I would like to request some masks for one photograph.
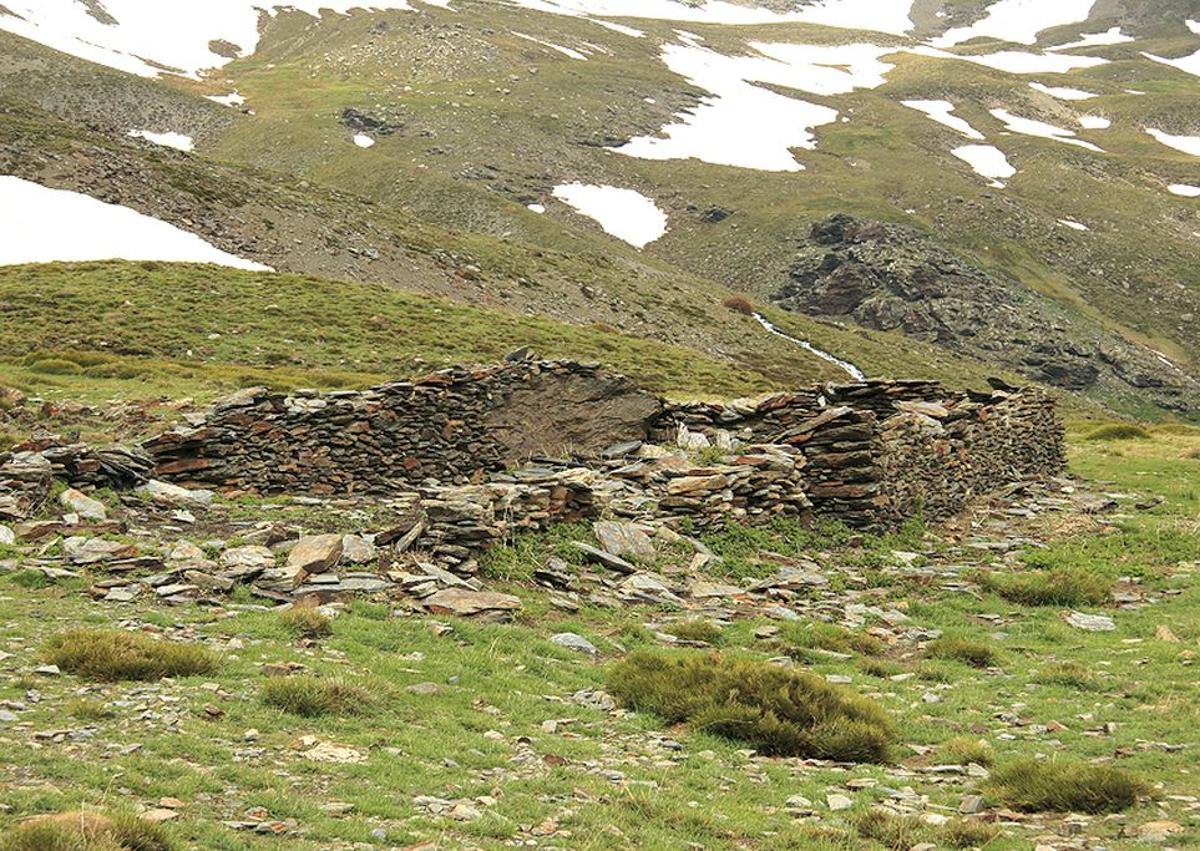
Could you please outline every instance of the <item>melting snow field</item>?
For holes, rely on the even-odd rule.
[[[1107,64],[1109,60],[1099,57],[1053,54],[1011,50],[979,55],[960,55],[925,45],[921,45],[907,50],[914,54],[929,57],[965,61],[1013,74],[1054,73],[1066,73],[1079,69],[1095,67]]]
[[[1066,87],[1052,87],[1039,83],[1034,82],[1029,84],[1030,88],[1058,99],[1072,101],[1078,101],[1090,99],[1098,96],[1092,92]]]
[[[1003,152],[993,146],[987,145],[969,145],[952,150],[953,155],[969,164],[976,173],[991,180],[990,185],[996,188],[1004,188],[1005,184],[1001,181],[1009,178],[1016,174],[1016,170],[1008,161]]]
[[[1058,51],[1101,46],[1111,46],[1134,41],[1134,37],[1122,35],[1121,28],[1118,26],[1101,33],[1086,34],[1076,41],[1051,47],[1047,50]]]
[[[608,233],[640,249],[663,236],[667,230],[668,216],[650,199],[633,190],[614,187],[575,183],[557,186],[554,190],[553,195],[583,215],[593,219]]]
[[[840,359],[835,356],[816,347],[809,342],[792,336],[784,332],[756,311],[753,316],[766,330],[799,346],[817,357],[835,365],[847,372],[855,381],[865,381],[867,377],[863,371],[852,363]]]
[[[118,259],[209,263],[249,270],[271,271],[269,267],[221,251],[196,235],[128,208],[104,203],[88,196],[68,191],[51,189],[13,176],[0,176],[0,232],[5,236],[0,242],[0,265],[49,262]]]
[[[1176,150],[1195,156],[1200,156],[1200,137],[1173,135],[1154,128],[1147,128],[1146,132],[1161,143]]]
[[[1110,119],[1100,116],[1085,115],[1078,118],[1081,127],[1088,129],[1106,129],[1110,128],[1112,123]]]
[[[799,22],[843,28],[884,32],[899,35],[907,33],[913,26],[910,16],[912,0],[819,0],[797,11],[782,13],[715,0],[693,4],[667,0],[511,0],[520,7],[573,16],[624,17],[719,24],[743,25]]]
[[[1074,132],[1042,122],[1017,116],[1003,109],[992,109],[991,114],[998,119],[1005,122],[1006,129],[1019,134],[1048,139],[1074,145],[1096,152],[1104,153],[1102,149],[1091,143],[1076,137]]]
[[[656,160],[695,158],[708,163],[769,171],[794,172],[804,169],[791,152],[792,148],[813,149],[816,144],[812,129],[837,121],[839,114],[835,109],[776,93],[755,83],[775,84],[819,95],[846,94],[858,88],[874,88],[883,84],[892,66],[881,59],[895,49],[866,44],[823,46],[753,42],[752,46],[760,56],[727,56],[694,44],[669,45],[663,48],[662,59],[671,70],[711,93],[696,109],[679,115],[679,120],[661,129],[661,135],[636,137],[616,151],[634,157]]]
[[[233,107],[239,107],[245,104],[245,97],[235,90],[235,91],[227,95],[214,95],[206,96],[207,99],[222,105]]]
[[[901,102],[905,106],[920,111],[936,122],[950,128],[971,139],[984,140],[985,136],[974,128],[965,120],[952,114],[955,108],[953,104],[947,101],[937,100],[909,100]]]
[[[980,20],[969,26],[952,29],[930,43],[937,47],[951,47],[982,36],[1010,42],[1031,45],[1036,43],[1038,33],[1053,27],[1086,21],[1096,0],[1000,0],[990,6],[986,15]]]
[[[352,140],[355,145],[361,148],[368,148],[373,147],[376,143],[373,138],[365,134],[356,134]]]
[[[134,129],[129,131],[128,136],[136,138],[141,138],[152,143],[186,152],[192,151],[194,146],[192,137],[186,135],[173,132],[158,133],[146,130]]]
[[[408,10],[413,8],[404,0],[289,0],[285,3],[271,3],[254,0],[109,0],[95,4],[116,22],[106,24],[90,13],[89,4],[75,0],[4,0],[3,4],[13,15],[0,14],[0,28],[42,43],[70,55],[145,77],[155,77],[166,68],[196,79],[202,70],[224,66],[231,58],[212,52],[212,42],[227,42],[237,46],[243,55],[253,53],[258,43],[259,7],[268,8],[269,15],[286,6],[317,16],[323,8],[340,14],[356,7]]]
[[[1171,184],[1168,189],[1170,193],[1179,196],[1189,198],[1195,198],[1200,197],[1200,187],[1186,184]]]

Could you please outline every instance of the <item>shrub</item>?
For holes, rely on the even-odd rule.
[[[999,836],[1000,831],[997,827],[977,820],[958,819],[950,822],[943,826],[941,833],[946,843],[955,848],[980,848],[988,845]]]
[[[722,305],[726,308],[735,312],[748,316],[753,315],[755,311],[752,304],[745,296],[739,295],[731,295],[723,300]]]
[[[873,840],[894,851],[907,851],[918,843],[918,837],[923,828],[921,821],[915,816],[898,815],[881,809],[872,809],[855,819],[854,826],[858,833],[865,839]]]
[[[209,673],[217,668],[218,656],[200,645],[178,643],[157,639],[146,634],[116,630],[77,629],[58,634],[49,640],[45,654],[46,660],[67,672],[96,681],[153,680],[169,676],[186,676]]]
[[[75,375],[83,373],[83,368],[78,364],[62,358],[46,358],[33,362],[30,366],[31,371],[42,374],[51,375]]]
[[[305,638],[314,639],[326,637],[332,634],[332,623],[329,618],[313,608],[300,606],[294,606],[279,615],[280,622],[289,633],[298,638]]]
[[[949,739],[941,744],[937,749],[936,758],[938,762],[946,764],[966,765],[972,763],[984,766],[991,765],[994,759],[994,752],[992,746],[984,740],[964,736]]]
[[[636,652],[609,670],[609,689],[631,709],[656,713],[670,723],[688,722],[693,728],[747,743],[765,755],[793,755],[858,762],[885,761],[893,735],[891,722],[884,710],[875,703],[814,676],[757,661],[733,659],[715,653],[678,655]]]
[[[931,642],[928,649],[929,655],[934,658],[959,661],[976,668],[984,668],[994,665],[998,660],[998,655],[993,648],[982,643],[960,638],[944,637]]]
[[[1151,438],[1150,433],[1140,426],[1127,423],[1115,423],[1098,427],[1087,435],[1086,439],[1090,441],[1109,441],[1142,440]]]
[[[682,640],[704,642],[714,646],[723,643],[724,637],[722,627],[710,620],[702,618],[695,618],[670,624],[665,628],[666,632]]]
[[[785,653],[804,657],[803,650],[818,649],[842,653],[857,653],[868,656],[879,656],[884,652],[885,646],[882,641],[868,634],[853,631],[834,624],[819,622],[797,623],[796,621],[782,624],[780,631],[780,638],[787,646]]]
[[[1062,606],[1075,607],[1087,605],[1100,605],[1109,601],[1111,594],[1111,581],[1097,574],[1081,568],[1061,568],[1048,571],[1033,571],[1004,575],[989,573],[984,576],[983,583],[986,588],[1013,602],[1029,606]]]
[[[1034,676],[1034,681],[1041,684],[1050,685],[1059,685],[1084,690],[1096,690],[1099,686],[1095,674],[1089,667],[1081,663],[1072,661],[1053,664]]]
[[[989,789],[1013,808],[1022,811],[1084,812],[1093,814],[1118,812],[1134,805],[1139,797],[1149,795],[1152,791],[1146,782],[1121,769],[1069,761],[1055,762],[1026,759],[1006,765],[994,771],[989,782]]]
[[[364,689],[337,679],[324,679],[312,676],[271,677],[263,684],[260,697],[265,704],[293,714],[305,717],[315,717],[326,714],[349,715],[363,713],[372,702],[370,696]]]
[[[163,827],[128,815],[103,816],[96,813],[78,811],[34,818],[15,828],[0,840],[0,851],[170,851],[174,846]]]

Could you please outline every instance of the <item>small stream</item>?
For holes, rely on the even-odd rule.
[[[784,332],[759,313],[755,312],[753,316],[768,332],[783,338],[797,345],[816,356],[843,369],[853,378],[858,381],[866,380],[866,374],[854,364],[840,359],[831,354],[820,349],[808,342],[794,337]]]

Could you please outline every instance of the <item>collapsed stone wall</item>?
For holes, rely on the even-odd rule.
[[[278,394],[257,387],[218,401],[193,427],[179,428],[150,440],[144,446],[156,459],[158,477],[194,486],[210,486],[266,492],[385,493],[431,480],[462,484],[536,456],[595,455],[617,441],[645,439],[647,422],[662,408],[658,399],[634,386],[629,380],[595,366],[565,361],[525,361],[487,368],[446,370],[412,381],[393,382],[362,392]]]
[[[717,446],[746,438],[798,448],[807,462],[798,470],[816,515],[858,527],[890,525],[918,513],[935,520],[961,511],[972,498],[996,491],[1019,480],[1055,475],[1065,469],[1064,430],[1051,399],[1041,391],[1007,389],[989,393],[953,392],[932,381],[869,381],[825,387],[811,393],[776,394],[754,403],[689,403],[668,408],[656,421],[651,432],[661,438],[681,434],[698,433]]]
[[[362,392],[282,396],[258,388],[218,402],[202,419],[145,443],[157,465],[156,476],[185,484],[269,492],[366,493],[421,492],[425,527],[412,540],[452,560],[469,558],[473,540],[489,542],[565,519],[592,519],[604,513],[686,518],[698,526],[813,514],[866,529],[889,525],[919,512],[932,519],[953,515],[974,498],[1023,479],[1055,475],[1064,468],[1063,430],[1050,399],[1038,391],[1007,389],[982,394],[953,392],[931,381],[871,381],[821,387],[726,403],[665,403],[596,366],[562,361],[526,361],[483,369],[451,369],[412,382],[396,382]],[[721,456],[702,461],[642,446],[646,441],[698,450],[711,445]]]

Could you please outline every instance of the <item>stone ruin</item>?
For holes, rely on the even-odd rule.
[[[488,546],[562,522],[614,517],[707,530],[732,522],[758,524],[780,517],[839,521],[858,529],[884,529],[918,514],[935,521],[961,511],[970,501],[1024,480],[1055,476],[1065,467],[1064,432],[1051,399],[1039,390],[1006,388],[983,393],[951,391],[932,381],[874,381],[824,386],[727,403],[664,401],[594,364],[524,360],[486,368],[445,370],[420,379],[394,382],[360,392],[278,394],[256,387],[219,401],[186,424],[144,443],[156,478],[184,486],[239,491],[385,496],[404,519],[380,541],[400,552],[421,550],[460,575],[473,573],[476,555]]]

